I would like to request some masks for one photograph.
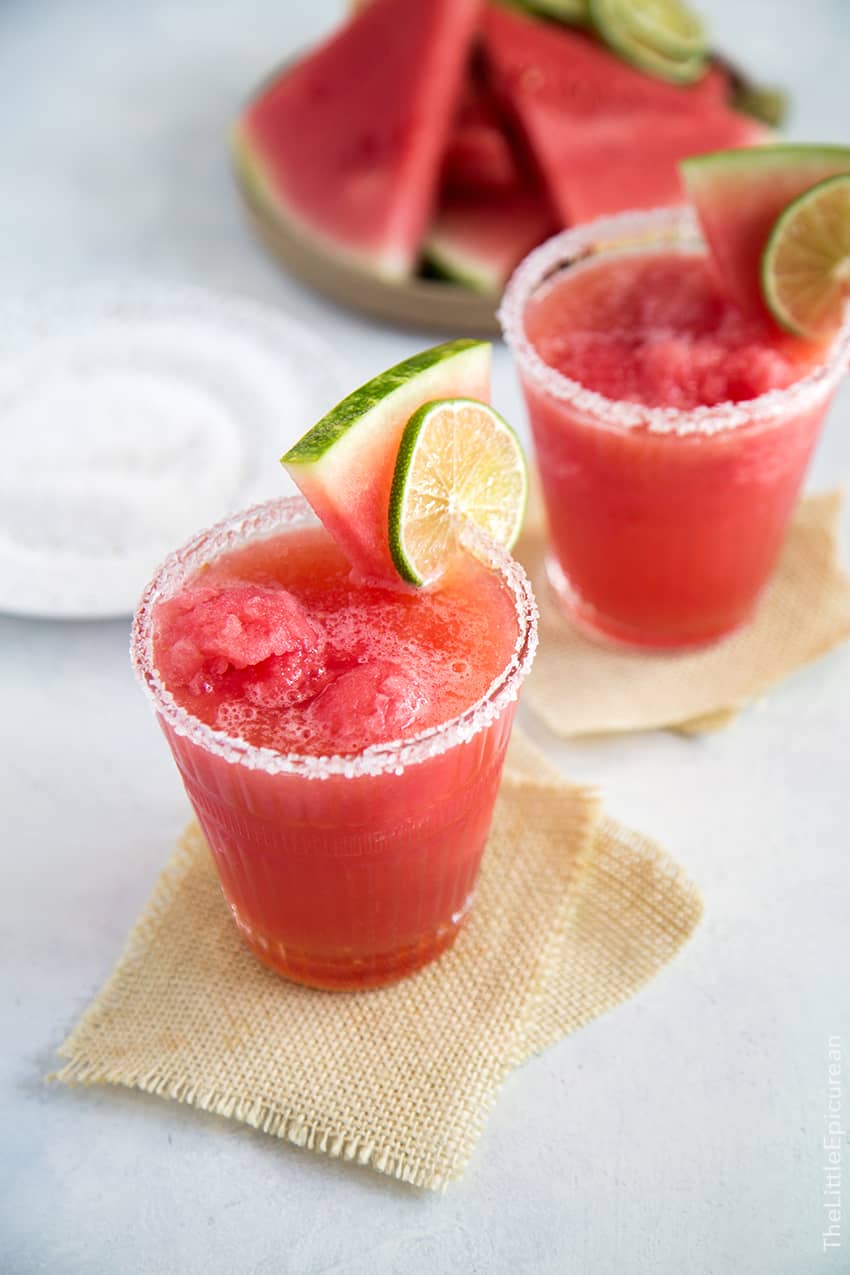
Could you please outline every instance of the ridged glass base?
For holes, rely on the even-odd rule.
[[[605,616],[587,602],[574,590],[555,557],[548,553],[545,564],[547,578],[559,608],[572,626],[596,644],[620,649],[646,653],[697,650],[711,645],[737,632],[748,623],[752,616],[752,611],[734,626],[685,637],[680,637],[630,629]]]
[[[234,919],[247,946],[262,963],[289,980],[310,987],[327,990],[361,990],[389,985],[409,976],[436,959],[451,947],[470,912],[474,897],[470,895],[461,911],[452,918],[452,922],[421,938],[415,943],[364,958],[342,952],[338,957],[324,957],[287,948],[278,940],[272,940],[257,932],[231,907]]]

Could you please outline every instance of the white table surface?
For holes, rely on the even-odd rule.
[[[465,1178],[443,1194],[419,1193],[366,1171],[302,1151],[233,1123],[127,1090],[45,1087],[60,1041],[106,977],[188,811],[179,780],[127,662],[127,622],[58,624],[0,617],[0,702],[2,706],[0,934],[0,1272],[97,1275],[131,1272],[278,1275],[464,1272],[551,1275],[807,1275],[850,1270],[850,1151],[844,1145],[844,1247],[823,1255],[822,1170],[828,1036],[841,1035],[845,1052],[845,1125],[850,1127],[850,800],[850,648],[794,676],[722,734],[695,741],[665,733],[560,745],[525,721],[567,775],[601,784],[611,811],[661,840],[701,884],[707,903],[706,919],[686,952],[639,996],[524,1067],[506,1083]],[[322,330],[363,379],[428,341],[420,334],[392,331],[335,309],[282,275],[249,239],[231,187],[221,135],[245,90],[277,59],[323,33],[337,18],[337,0],[6,0],[0,9],[0,129],[4,180],[0,211],[0,281],[4,292],[109,279],[199,282],[266,299]],[[797,101],[792,134],[804,140],[849,140],[850,4],[837,0],[705,0],[719,38],[762,74],[793,86]],[[816,488],[850,477],[850,398],[845,390],[833,411],[809,479]],[[495,402],[518,423],[524,415],[506,354],[496,351]]]

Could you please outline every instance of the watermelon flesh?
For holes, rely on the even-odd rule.
[[[443,154],[456,109],[471,42],[480,12],[481,0],[372,0],[336,34],[265,88],[245,110],[234,131],[235,156],[244,178],[271,215],[321,242],[324,247],[392,280],[408,276],[414,267],[438,187]]]
[[[481,198],[516,190],[523,182],[523,174],[511,140],[505,130],[501,116],[486,87],[471,66],[464,82],[459,108],[445,150],[442,172],[442,191],[449,196],[474,196]]]
[[[447,148],[440,200],[425,241],[425,259],[440,274],[490,296],[499,297],[509,276],[522,257],[558,227],[558,222],[535,175],[530,170],[528,157],[519,154],[491,93],[471,66],[457,117]]]
[[[462,338],[418,354],[368,382],[335,407],[283,456],[281,461],[319,518],[353,565],[367,579],[399,580],[389,547],[389,499],[395,465],[402,434],[409,418],[427,401],[459,397],[489,402],[492,346],[487,342]]]
[[[601,115],[627,116],[630,112],[655,109],[661,112],[702,114],[714,107],[725,105],[728,94],[728,78],[721,68],[713,65],[702,79],[691,86],[679,86],[651,77],[613,56],[608,49],[581,32],[545,23],[500,4],[487,5],[481,23],[485,64],[494,78],[498,93],[512,103],[517,96],[578,119],[591,119]]]
[[[500,296],[509,277],[524,256],[558,228],[543,192],[529,188],[521,188],[490,199],[459,195],[443,197],[426,239],[426,258],[441,274],[494,297]]]
[[[656,80],[618,61],[583,34],[543,25],[505,8],[490,6],[483,19],[484,48],[495,88],[515,119],[535,160],[552,204],[564,226],[631,209],[642,209],[682,202],[683,194],[677,166],[684,157],[703,151],[761,143],[767,134],[763,126],[726,108],[727,79],[720,68],[712,68],[696,86],[683,87]]]
[[[682,165],[682,173],[687,192],[696,210],[724,291],[731,296],[749,313],[768,313],[761,294],[760,269],[762,254],[775,221],[790,202],[823,179],[850,171],[850,148],[837,146],[797,146],[793,144],[777,144],[754,151],[729,151],[701,156]]]
[[[704,118],[685,116],[660,119],[652,112],[624,118],[602,118],[574,133],[563,133],[543,120],[541,130],[547,134],[538,151],[548,185],[565,224],[575,224],[631,209],[649,209],[683,202],[683,190],[678,167],[682,160],[699,152],[730,146],[743,147],[760,143],[766,135],[764,128],[756,122],[729,111],[711,113]]]

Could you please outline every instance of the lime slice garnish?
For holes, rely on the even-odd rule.
[[[673,0],[590,0],[590,13],[593,24],[604,42],[619,56],[644,72],[676,84],[691,84],[701,78],[707,68],[708,54],[703,40],[688,47],[676,33],[688,27],[687,11]],[[663,12],[669,6],[677,11],[677,19],[669,17],[665,26]],[[667,49],[662,49],[660,41],[664,41]],[[677,54],[669,51],[678,47]]]
[[[779,216],[767,241],[761,261],[761,287],[766,304],[779,324],[794,334],[809,339],[822,339],[833,333],[840,325],[850,293],[850,173],[826,178],[796,198]]]
[[[678,0],[634,0],[624,9],[624,17],[635,37],[664,56],[679,60],[705,54],[708,42],[705,28],[696,14]]]
[[[400,576],[417,586],[436,578],[460,546],[464,527],[471,524],[500,545],[510,550],[518,537],[525,511],[528,485],[527,466],[515,431],[490,406],[477,400],[459,398],[427,402],[407,421],[394,470],[389,509],[389,549]]]

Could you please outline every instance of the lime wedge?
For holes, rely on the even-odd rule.
[[[700,24],[685,7],[674,0],[589,0],[590,17],[597,32],[612,51],[644,72],[673,83],[684,85],[696,82],[705,72],[708,62],[708,52]]]
[[[403,434],[394,472],[389,509],[389,540],[391,556],[401,577],[419,586],[437,577],[460,546],[463,527],[469,523],[509,550],[519,535],[527,501],[528,479],[525,459],[515,432],[491,407],[477,400],[458,398],[427,402],[409,419]]]
[[[765,302],[779,324],[796,335],[813,340],[823,339],[831,335],[840,325],[850,293],[850,173],[826,178],[794,199],[778,218],[767,241],[761,261],[761,286]]]

